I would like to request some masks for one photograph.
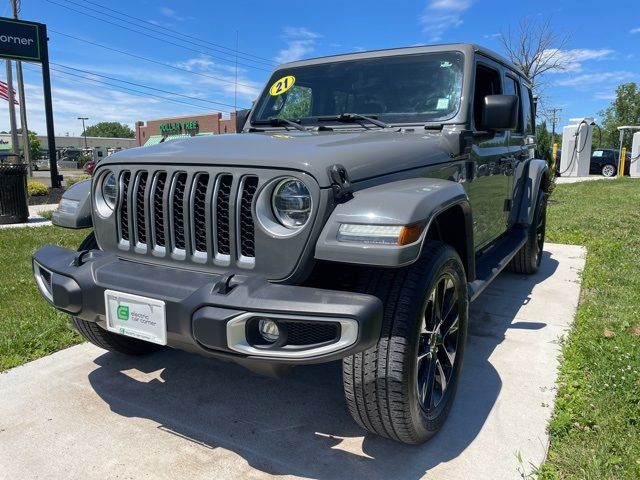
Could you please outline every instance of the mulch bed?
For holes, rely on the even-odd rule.
[[[35,196],[29,197],[28,202],[29,205],[57,204],[59,203],[65,190],[64,188],[49,188],[49,192],[48,195],[40,196]]]

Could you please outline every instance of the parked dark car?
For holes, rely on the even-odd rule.
[[[597,149],[592,152],[590,163],[590,174],[600,174],[606,177],[612,177],[616,175],[618,171],[619,161],[619,150],[612,148],[606,148],[602,149]],[[631,154],[627,151],[625,165],[624,174],[628,176],[629,175]]]
[[[98,162],[92,182],[80,182],[69,189],[53,222],[69,227],[92,225],[94,230],[76,251],[49,244],[33,254],[34,276],[42,295],[55,307],[72,315],[73,324],[86,339],[100,347],[130,355],[142,355],[167,346],[232,361],[262,373],[281,374],[291,366],[341,360],[347,408],[359,425],[377,434],[414,445],[430,439],[442,426],[452,405],[460,376],[469,320],[469,304],[505,269],[522,274],[537,273],[543,254],[550,175],[545,161],[534,156],[535,113],[530,81],[510,61],[478,45],[454,44],[365,52],[287,63],[276,68],[252,109],[236,116],[239,134],[196,137],[125,151]]]

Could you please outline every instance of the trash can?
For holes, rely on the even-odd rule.
[[[27,166],[23,164],[0,164],[0,224],[27,223],[29,215],[27,197]]]

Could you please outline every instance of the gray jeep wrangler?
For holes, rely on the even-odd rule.
[[[77,252],[48,244],[32,256],[35,279],[44,297],[56,308],[70,314],[80,334],[99,347],[131,355],[145,354],[166,346],[236,362],[256,371],[278,374],[292,366],[341,360],[346,403],[354,419],[367,430],[412,445],[426,441],[440,429],[451,407],[460,375],[467,334],[469,305],[504,268],[523,274],[536,273],[542,256],[549,175],[545,161],[534,158],[534,105],[528,80],[508,61],[479,46],[462,44],[373,51],[294,62],[277,67],[251,110],[238,114],[239,134],[197,137],[116,153],[98,164],[92,181],[70,188],[53,220],[57,225],[94,228]]]

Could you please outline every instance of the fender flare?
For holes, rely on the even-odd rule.
[[[527,226],[532,223],[535,212],[535,205],[540,188],[547,192],[549,185],[549,169],[546,161],[539,159],[530,159],[524,167],[524,173],[519,176],[519,180],[515,186],[514,195],[518,202],[518,207],[515,211],[515,216],[510,223],[514,223],[523,226]]]
[[[91,180],[89,179],[77,183],[68,188],[63,195],[60,207],[52,214],[52,222],[54,225],[66,228],[79,229],[92,227]]]
[[[458,205],[462,207],[467,235],[467,255],[473,257],[473,237],[471,207],[464,187],[460,184],[452,181],[432,178],[418,178],[394,182],[354,192],[353,199],[337,205],[329,217],[316,243],[315,259],[332,261],[341,263],[388,267],[398,267],[410,264],[417,260],[420,255],[428,231],[434,218],[451,207]],[[344,223],[375,225],[408,225],[419,223],[425,225],[419,241],[404,246],[369,244],[353,242],[338,242],[337,237],[339,226]],[[469,265],[469,258],[462,258],[464,264]]]

